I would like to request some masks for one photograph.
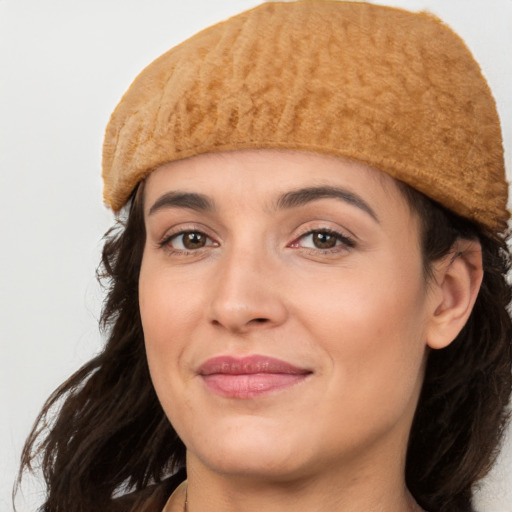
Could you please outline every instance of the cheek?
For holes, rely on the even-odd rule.
[[[302,321],[312,336],[329,357],[334,385],[340,389],[346,400],[369,404],[388,404],[390,409],[404,407],[417,392],[422,380],[422,365],[425,355],[425,290],[421,275],[414,267],[388,262],[382,266],[368,267],[366,272],[344,272],[338,281],[331,279],[323,283],[318,281],[310,284],[310,293],[304,294],[305,300],[302,306]],[[330,293],[319,293],[323,284]]]
[[[154,344],[163,348],[168,347],[170,340],[179,339],[182,330],[193,326],[203,308],[201,302],[203,294],[200,288],[201,284],[200,276],[194,276],[180,269],[169,268],[162,259],[161,255],[149,252],[145,253],[142,262],[139,280],[139,304],[146,341],[148,348]]]
[[[191,283],[177,282],[175,277],[149,258],[143,259],[139,281],[139,304],[147,357],[152,380],[160,400],[164,403],[168,400],[172,390],[182,382],[184,352],[187,344],[186,340],[192,330],[197,326],[199,313],[202,309],[199,304],[201,294]]]

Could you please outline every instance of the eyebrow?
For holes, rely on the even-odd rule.
[[[377,222],[379,222],[379,218],[372,208],[358,195],[344,188],[329,186],[318,186],[316,187],[308,187],[290,191],[285,193],[279,197],[275,203],[274,209],[287,209],[299,207],[320,199],[331,198],[338,199],[358,208],[370,215]],[[163,209],[170,208],[186,208],[197,211],[210,212],[215,210],[214,202],[207,196],[202,194],[187,192],[172,191],[163,195],[157,199],[150,209],[148,215],[151,215]]]
[[[215,209],[213,201],[205,195],[196,193],[173,191],[163,195],[157,199],[150,209],[148,215],[151,215],[163,209],[170,208],[186,208],[198,211],[212,211]]]
[[[366,201],[356,194],[346,189],[332,186],[319,186],[317,187],[310,187],[294,190],[286,193],[279,197],[276,203],[276,209],[282,209],[295,208],[320,199],[329,198],[338,199],[360,209],[368,214],[379,224],[379,218],[375,212]]]

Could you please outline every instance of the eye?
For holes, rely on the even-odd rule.
[[[340,242],[335,235],[327,232],[314,232],[305,236],[303,240],[303,245],[313,246],[319,249],[329,249],[334,247]]]
[[[210,245],[216,245],[206,234],[199,231],[183,231],[166,238],[161,245],[179,251],[191,251],[200,249]]]
[[[336,231],[325,229],[320,229],[318,230],[313,230],[306,233],[290,245],[293,247],[299,247],[313,249],[326,250],[333,249],[338,246],[350,247],[354,247],[355,245],[354,241],[348,237]]]

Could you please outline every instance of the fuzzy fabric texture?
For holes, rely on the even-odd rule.
[[[460,38],[433,15],[356,2],[308,0],[296,2],[268,2],[199,33],[155,60],[133,82],[112,115],[106,133],[103,156],[104,200],[116,212],[121,209],[138,183],[153,170],[164,163],[204,153],[253,148],[276,148],[308,151],[353,159],[370,165],[406,183],[456,213],[475,222],[492,234],[504,232],[509,218],[501,132],[495,102],[479,67]]]

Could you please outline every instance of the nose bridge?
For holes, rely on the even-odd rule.
[[[233,244],[222,256],[217,268],[216,285],[211,298],[211,321],[231,331],[246,331],[261,326],[279,325],[285,320],[287,313],[277,282],[279,272],[271,255],[265,248],[263,244],[255,244],[253,239],[252,244],[244,243]]]

